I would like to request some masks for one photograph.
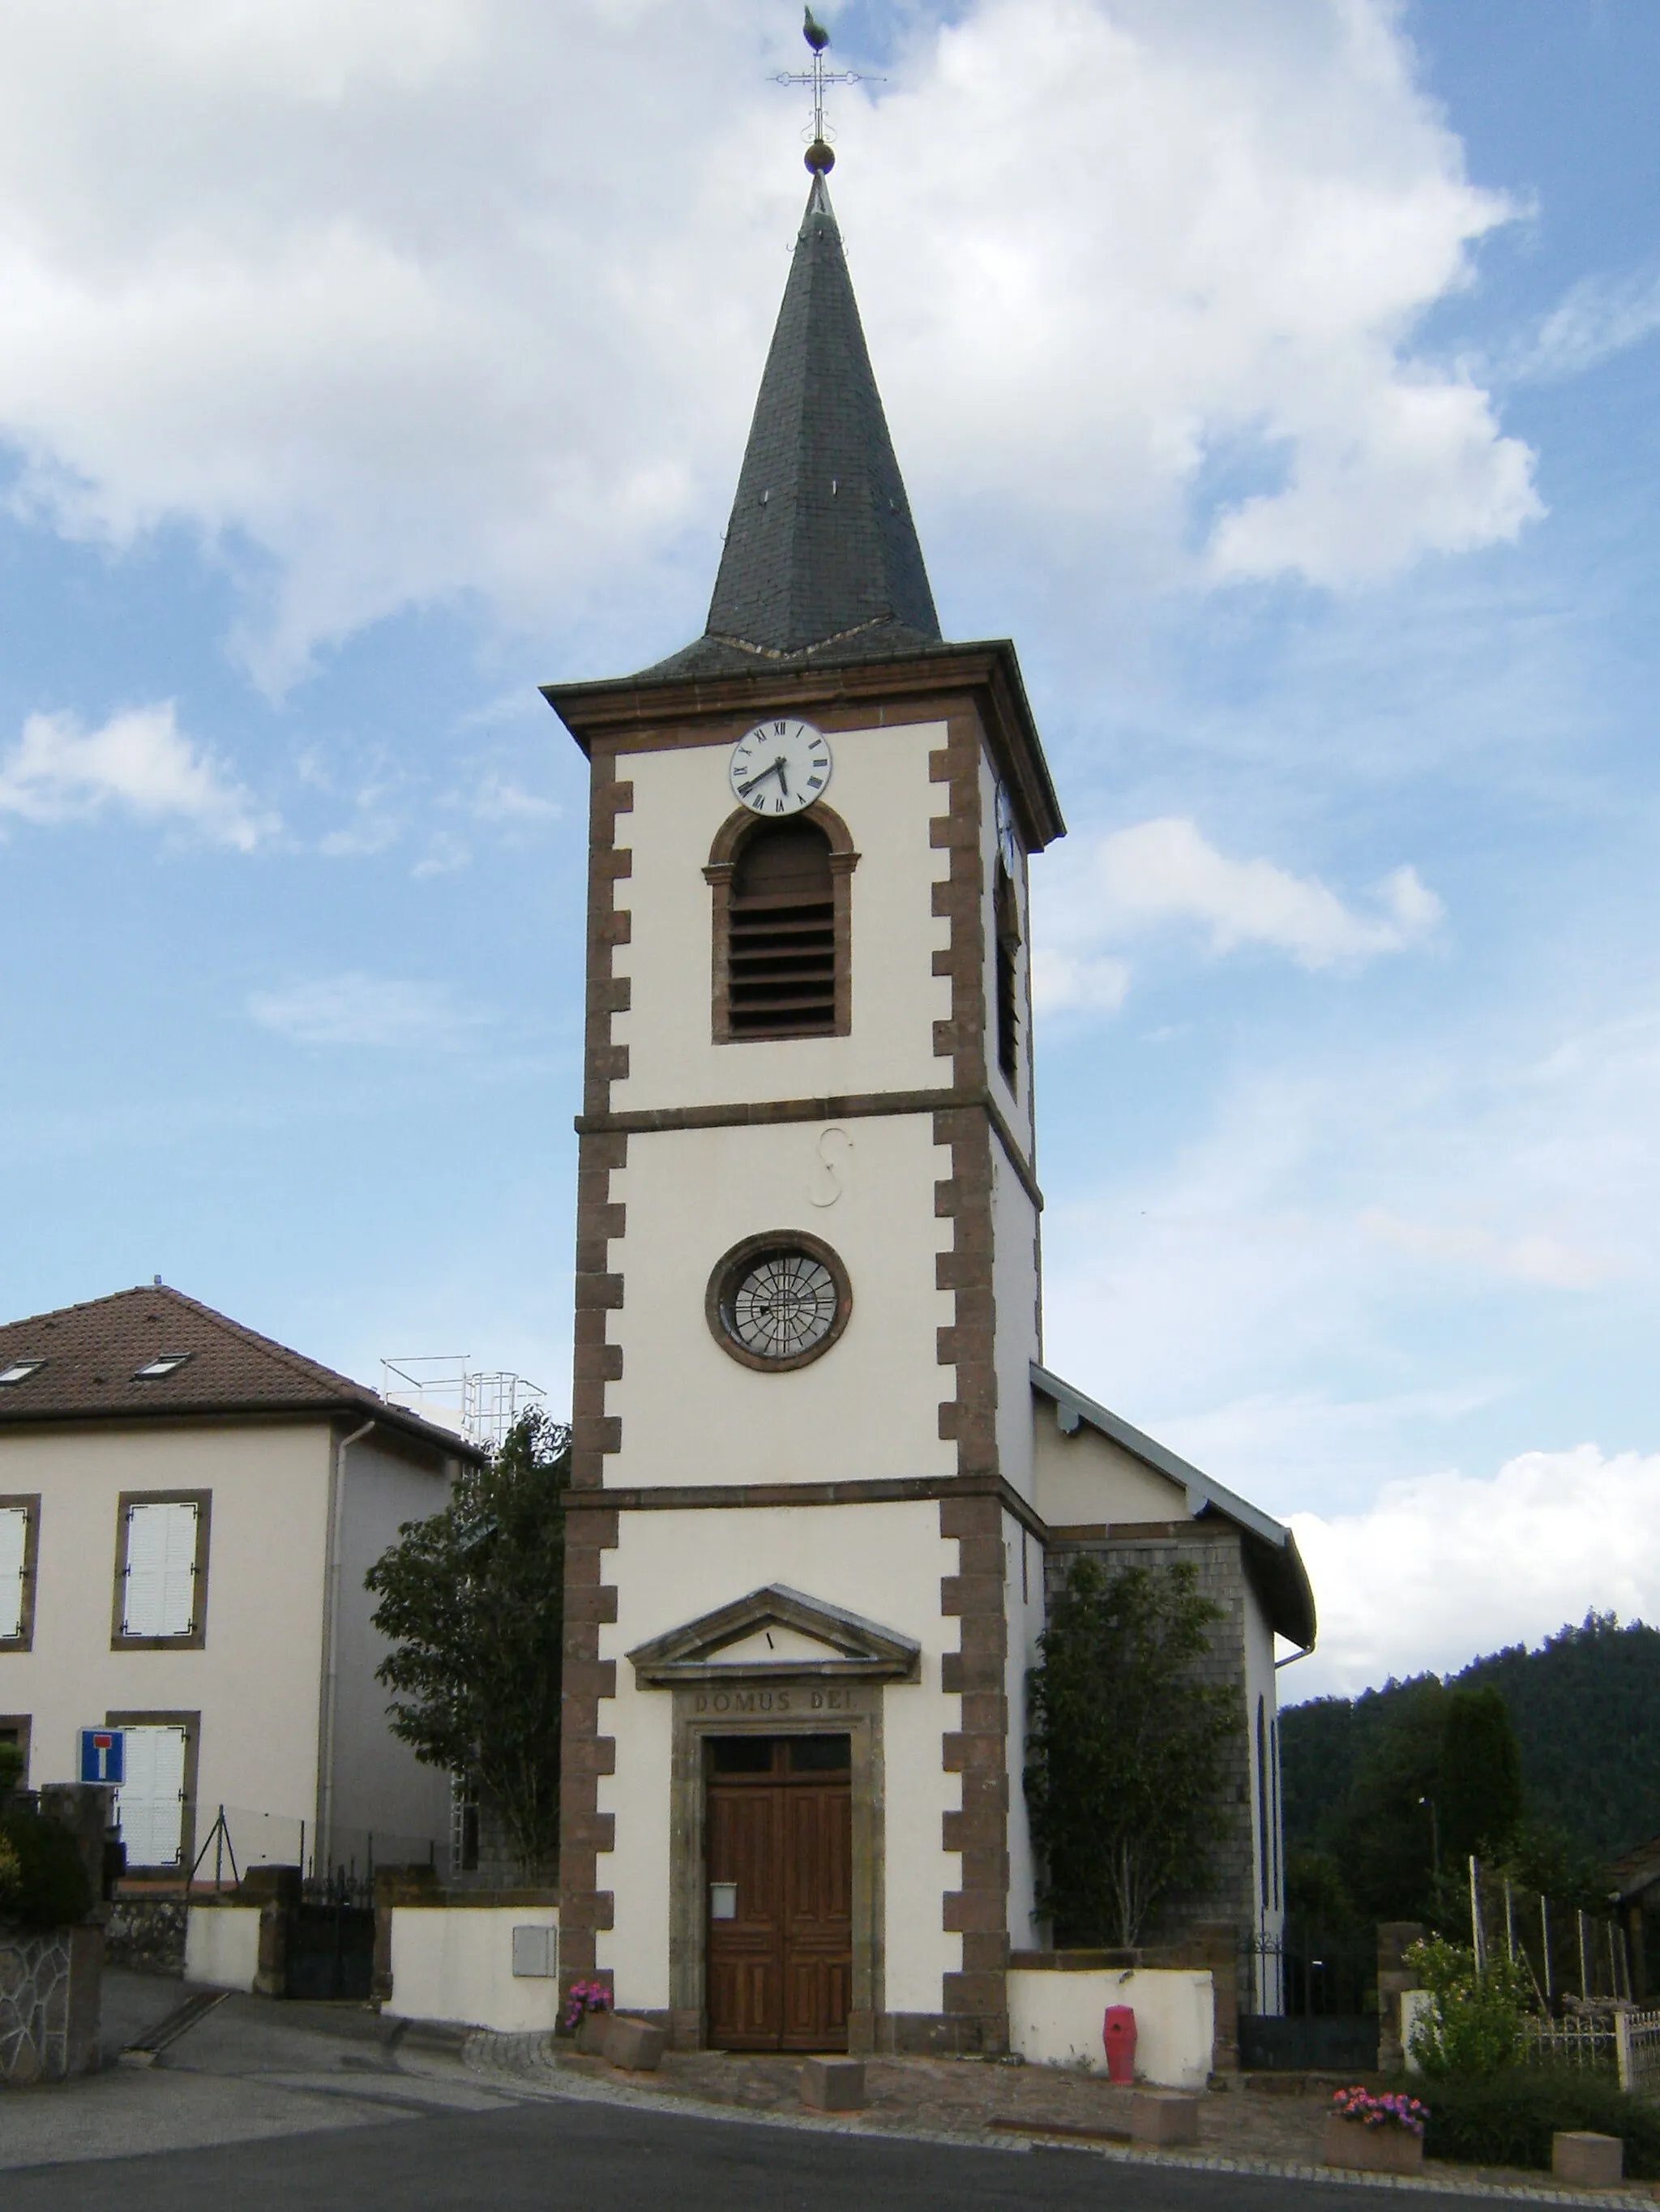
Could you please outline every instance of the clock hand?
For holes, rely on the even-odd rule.
[[[781,785],[787,793],[787,787],[783,779],[785,760],[781,757],[768,768],[739,787],[739,795],[744,798],[774,775],[779,775]]]

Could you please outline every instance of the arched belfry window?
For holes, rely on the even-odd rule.
[[[1019,1054],[1019,1023],[1018,983],[1020,936],[1018,902],[1013,880],[1000,856],[997,863],[994,895],[996,1038],[998,1064],[1012,1091],[1017,1091]]]
[[[850,1028],[850,876],[858,859],[842,821],[827,807],[818,805],[786,822],[768,823],[741,809],[722,829],[704,872],[713,889],[713,1032],[715,1042],[846,1035]]]

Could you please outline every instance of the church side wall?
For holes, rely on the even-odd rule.
[[[1011,1947],[1016,1950],[1046,1948],[1035,1916],[1035,1868],[1024,1782],[1027,1716],[1027,1674],[1039,1661],[1038,1642],[1045,1620],[1045,1557],[1043,1547],[1014,1516],[1004,1515],[1004,1536],[1008,1559],[1007,1761],[1009,1796],[1008,1838],[1008,1923]]]
[[[626,1048],[626,1073],[611,1085],[610,1109],[617,1113],[939,1087],[946,1078],[933,1045],[933,1024],[951,1013],[950,982],[934,973],[933,953],[947,945],[946,925],[933,915],[933,887],[944,878],[948,858],[919,833],[939,802],[930,779],[930,755],[946,738],[938,721],[899,727],[839,728],[832,714],[816,716],[830,737],[835,766],[824,799],[844,821],[860,857],[850,880],[852,1027],[848,1036],[715,1044],[712,1040],[712,898],[702,869],[718,832],[737,806],[727,775],[732,738],[624,755],[619,770],[633,781],[633,808],[626,828],[633,868],[618,899],[630,909],[629,940],[615,950],[613,974],[628,979],[627,1007],[612,1017],[611,1043]]]
[[[1261,1599],[1248,1577],[1244,1594],[1244,1692],[1252,1770],[1252,1887],[1256,1929],[1263,1937],[1276,1938],[1283,1929],[1280,1816],[1277,1760],[1277,1686],[1274,1664],[1274,1635]],[[1269,1972],[1261,1978],[1261,2009],[1277,2011],[1278,1978]],[[1257,1729],[1258,1699],[1262,1702],[1263,1726],[1260,1742]]]
[[[1183,1488],[1085,1423],[1069,1436],[1061,1431],[1054,1402],[1029,1390],[1037,1506],[1049,1527],[1057,1529],[1185,1518],[1187,1510]]]
[[[952,1320],[952,1296],[936,1287],[936,1255],[951,1246],[951,1224],[935,1216],[934,1183],[949,1173],[949,1153],[934,1143],[931,1116],[864,1117],[845,1125],[783,1123],[630,1136],[626,1168],[611,1176],[611,1199],[626,1208],[627,1235],[611,1240],[611,1266],[624,1277],[623,1304],[611,1316],[611,1340],[621,1351],[621,1376],[608,1389],[607,1413],[621,1418],[619,1449],[606,1456],[608,1485],[849,1480],[952,1474],[955,1454],[937,1432],[942,1371],[936,1363],[938,1332]],[[783,1374],[760,1372],[735,1362],[714,1340],[705,1318],[705,1290],[714,1266],[740,1237],[786,1228],[806,1231],[831,1245],[848,1270],[853,1312],[842,1338],[812,1365]]]
[[[601,1659],[615,1664],[616,1696],[600,1705],[600,1729],[629,1747],[628,1762],[598,1784],[600,1817],[614,1820],[615,1849],[599,1857],[599,1884],[614,1894],[614,1926],[599,1936],[598,1966],[613,1972],[619,2007],[658,2012],[669,2007],[669,1904],[672,1873],[669,1773],[672,1692],[637,1686],[625,1654],[648,1638],[775,1581],[911,1636],[922,1646],[919,1681],[887,1686],[881,1695],[884,1758],[885,2011],[939,2015],[945,1978],[962,1967],[962,1936],[942,1928],[941,1898],[958,1886],[958,1856],[942,1848],[943,1818],[959,1804],[959,1778],[941,1770],[939,1739],[958,1726],[961,1699],[942,1691],[941,1662],[956,1634],[938,1607],[941,1578],[955,1570],[957,1547],[939,1535],[937,1506],[926,1500],[885,1504],[623,1512],[617,1551],[606,1559],[618,1590],[617,1620],[600,1630]]]
[[[1197,1680],[1226,1686],[1233,1694],[1239,1727],[1225,1749],[1219,1797],[1227,1814],[1225,1830],[1211,1853],[1208,1877],[1201,1889],[1173,1895],[1161,1909],[1149,1940],[1169,1942],[1188,1935],[1202,1924],[1228,1923],[1243,1942],[1253,1935],[1256,1927],[1252,1730],[1247,1724],[1247,1608],[1256,1601],[1245,1573],[1239,1532],[1232,1525],[1213,1518],[1183,1523],[1153,1524],[1143,1533],[1116,1524],[1110,1536],[1071,1538],[1054,1544],[1049,1555],[1051,1592],[1061,1587],[1072,1560],[1082,1552],[1098,1559],[1110,1574],[1134,1565],[1167,1567],[1184,1559],[1197,1568],[1199,1592],[1217,1605],[1222,1615],[1211,1630],[1208,1656],[1196,1671]]]

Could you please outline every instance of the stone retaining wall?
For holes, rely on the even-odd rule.
[[[99,2056],[100,1985],[103,1954],[102,1931],[91,1925],[32,1933],[0,1929],[0,2085],[25,2086],[95,2069]]]
[[[118,1895],[110,1905],[105,1934],[108,1964],[125,1969],[181,1978],[185,1972],[188,1911],[187,1899],[182,1895]]]

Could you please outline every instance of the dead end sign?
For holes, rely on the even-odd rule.
[[[125,1734],[121,1729],[106,1727],[82,1729],[80,1732],[79,1778],[83,1782],[121,1784],[125,1779]]]

